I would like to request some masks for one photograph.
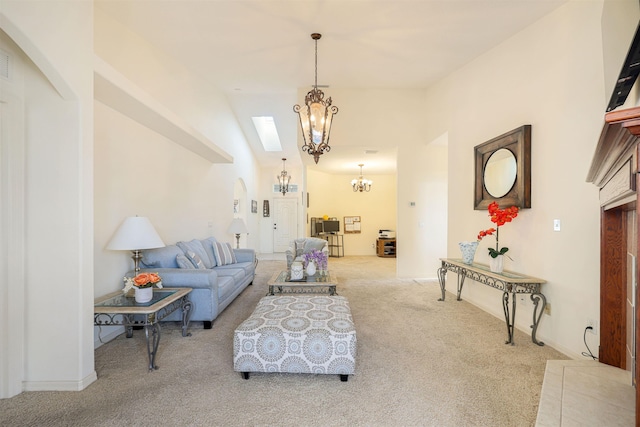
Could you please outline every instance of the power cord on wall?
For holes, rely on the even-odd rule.
[[[586,357],[590,357],[594,360],[597,360],[597,357],[594,356],[589,348],[589,347],[586,340],[586,334],[588,330],[593,330],[593,327],[591,326],[587,326],[584,331],[583,340],[588,352],[582,352],[582,355]]]

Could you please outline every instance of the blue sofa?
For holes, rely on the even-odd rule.
[[[210,329],[218,315],[248,286],[252,284],[255,274],[256,262],[255,251],[251,249],[234,249],[227,243],[217,242],[215,238],[211,237],[206,239],[194,239],[188,242],[180,242],[160,248],[142,251],[143,257],[140,263],[141,272],[157,272],[162,278],[163,287],[188,287],[193,289],[189,296],[194,306],[190,321],[202,321],[205,329]],[[179,310],[166,317],[164,321],[181,321],[181,314]],[[135,272],[132,271],[127,274],[132,277]]]

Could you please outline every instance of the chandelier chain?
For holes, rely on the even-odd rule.
[[[315,82],[314,86],[317,90],[318,83],[317,85],[318,66],[318,62],[317,60],[318,54],[318,42],[316,38],[315,43]]]

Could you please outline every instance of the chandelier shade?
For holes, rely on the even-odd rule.
[[[370,192],[373,182],[373,181],[363,178],[362,168],[365,164],[359,164],[360,170],[360,174],[358,178],[351,181],[351,184],[354,192]]]
[[[311,37],[315,42],[315,80],[313,89],[305,95],[305,105],[296,105],[292,108],[299,116],[304,143],[301,150],[314,157],[315,164],[318,163],[320,155],[330,151],[329,139],[333,116],[338,113],[338,108],[332,104],[331,96],[324,100],[324,93],[318,89],[317,80],[317,41],[321,38],[321,34],[317,33],[312,33]]]
[[[279,190],[282,194],[284,196],[289,190],[289,184],[291,177],[287,172],[285,166],[286,158],[282,158],[283,164],[283,169],[280,174],[280,175],[276,177],[278,181],[279,185]]]

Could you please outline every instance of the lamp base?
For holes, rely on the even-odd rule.
[[[133,256],[132,254],[132,258],[134,262],[134,270],[136,276],[138,274],[140,269],[139,265],[139,261],[143,258],[142,254],[140,250],[132,250]]]
[[[235,234],[236,238],[237,244],[236,248],[239,249],[239,244],[240,234],[238,233]]]

